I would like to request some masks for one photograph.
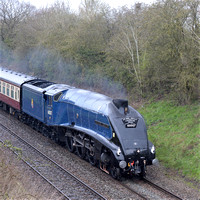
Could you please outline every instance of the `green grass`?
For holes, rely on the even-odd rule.
[[[200,181],[200,120],[200,110],[198,105],[176,106],[169,102],[160,101],[153,103],[147,104],[143,107],[139,109],[140,112],[144,117],[147,123],[149,139],[153,142],[156,147],[157,158],[161,162],[167,167],[173,168],[177,170],[188,177]]]

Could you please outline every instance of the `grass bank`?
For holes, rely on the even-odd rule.
[[[177,170],[188,177],[200,181],[200,119],[200,110],[198,105],[176,106],[169,102],[161,101],[157,102],[151,103],[145,105],[139,109],[140,112],[144,117],[147,123],[149,139],[155,144],[156,148],[157,158],[161,162],[167,167],[173,168]]]

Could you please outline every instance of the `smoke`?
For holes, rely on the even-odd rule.
[[[103,75],[103,74],[91,69],[77,65],[76,62],[71,59],[67,58],[63,59],[61,55],[57,51],[47,49],[43,47],[37,47],[31,50],[27,53],[23,59],[19,55],[15,54],[7,48],[0,42],[1,49],[0,47],[0,62],[5,66],[11,69],[41,78],[47,80],[52,81],[58,83],[62,83],[85,89],[95,91],[104,94],[113,98],[127,98],[126,89],[119,83],[113,81]]]
[[[5,66],[9,66],[13,61],[14,60],[12,52],[9,48],[5,45],[4,44],[1,40],[0,43],[0,64]]]
[[[95,89],[97,92],[106,94],[107,95],[112,97],[113,98],[127,98],[127,96],[125,88],[120,83],[112,81],[108,78],[104,76],[101,74],[96,73],[92,74],[87,73],[85,77],[84,78],[82,85],[84,85],[85,88],[89,88],[91,90]]]

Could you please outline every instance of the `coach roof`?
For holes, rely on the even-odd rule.
[[[0,67],[0,79],[13,84],[17,86],[21,86],[24,83],[31,80],[36,79],[36,78],[31,76],[20,73],[5,69],[5,68]]]

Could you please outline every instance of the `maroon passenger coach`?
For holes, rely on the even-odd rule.
[[[12,113],[21,109],[21,100],[20,102],[21,96],[21,86],[26,82],[36,78],[19,73],[14,72],[0,67],[0,103],[3,103],[3,107],[6,111],[7,107],[8,104],[9,108],[9,112]]]

